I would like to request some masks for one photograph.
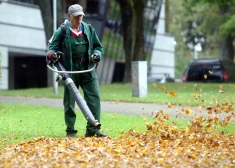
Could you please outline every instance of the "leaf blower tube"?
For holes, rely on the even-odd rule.
[[[101,124],[96,120],[95,119],[88,106],[87,105],[86,101],[84,100],[76,86],[73,81],[70,77],[68,73],[82,73],[91,71],[95,68],[96,64],[92,69],[84,71],[66,71],[65,69],[60,62],[59,63],[57,59],[57,61],[52,63],[50,61],[47,66],[50,70],[61,74],[62,80],[64,80],[66,85],[70,92],[73,96],[78,106],[82,112],[86,120],[91,124],[96,127],[100,127]],[[53,65],[58,69],[58,71],[54,69],[51,68],[52,64]]]

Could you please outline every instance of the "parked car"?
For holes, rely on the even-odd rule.
[[[202,58],[198,59],[195,59],[191,60],[188,66],[183,75],[183,77],[182,81],[185,82],[227,82],[228,80],[228,74],[225,68],[221,59],[217,58]]]

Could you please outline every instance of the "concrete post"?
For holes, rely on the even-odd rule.
[[[132,64],[132,96],[135,97],[147,97],[147,65],[147,61],[133,61]]]

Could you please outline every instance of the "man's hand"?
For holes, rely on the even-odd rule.
[[[64,56],[64,53],[59,51],[55,52],[53,52],[49,54],[48,55],[48,59],[51,65],[52,64],[53,64],[57,61],[59,61],[57,60],[61,57],[59,56]]]
[[[64,56],[64,53],[60,51],[58,51],[55,53],[59,56]]]
[[[93,55],[92,53],[91,59],[92,57],[92,61],[95,63],[98,63],[100,61],[100,57],[98,53],[94,53]]]

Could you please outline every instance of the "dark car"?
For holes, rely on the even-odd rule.
[[[191,60],[183,76],[183,82],[227,82],[228,80],[228,74],[225,68],[221,59],[217,58],[201,58],[199,59],[195,59]]]

